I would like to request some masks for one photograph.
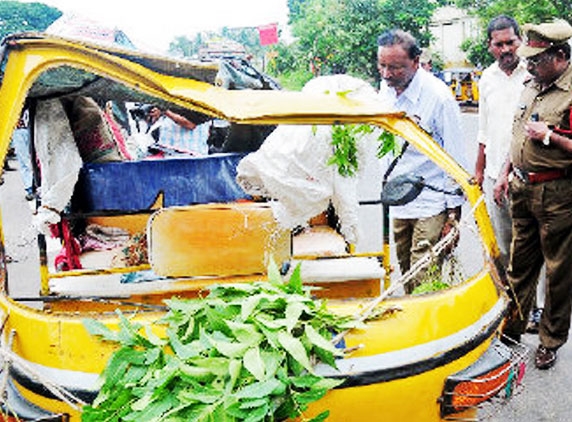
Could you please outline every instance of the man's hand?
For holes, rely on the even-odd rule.
[[[493,188],[493,194],[495,203],[499,206],[503,206],[508,199],[509,181],[509,176],[512,170],[511,160],[507,159],[504,164],[502,169],[498,176],[497,180]]]
[[[547,124],[542,121],[531,121],[525,123],[524,127],[526,135],[528,138],[537,142],[543,142],[546,136],[550,135],[551,131]]]
[[[461,206],[455,208],[447,209],[447,218],[441,232],[441,238],[445,237],[453,230],[457,230],[457,234],[455,235],[454,239],[444,250],[444,254],[447,255],[451,253],[458,244],[459,240],[458,223],[461,217]]]
[[[482,171],[478,171],[478,169],[475,173],[474,178],[476,183],[482,188],[483,183],[484,179],[484,172]]]
[[[485,144],[479,143],[475,168],[475,173],[474,178],[477,184],[482,188],[483,183],[484,179],[484,173],[486,165],[486,161]]]
[[[493,190],[493,194],[495,203],[499,206],[503,206],[508,199],[509,180],[508,175],[500,175],[495,184]]]

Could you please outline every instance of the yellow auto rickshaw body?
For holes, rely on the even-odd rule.
[[[38,34],[24,34],[5,39],[3,47],[4,72],[0,93],[0,162],[5,159],[11,135],[25,103],[41,100],[30,96],[34,85],[44,72],[65,67],[105,80],[110,88],[118,85],[145,98],[155,98],[217,118],[243,124],[262,125],[323,125],[363,123],[377,126],[405,139],[445,170],[462,188],[473,212],[486,261],[483,269],[457,286],[432,294],[394,298],[384,298],[384,280],[348,280],[326,284],[331,288],[330,309],[343,314],[356,314],[384,299],[384,306],[397,310],[392,317],[368,323],[366,329],[349,332],[345,337],[346,347],[355,349],[351,356],[339,362],[339,372],[323,369],[325,374],[348,379],[345,386],[330,392],[310,409],[309,415],[329,408],[331,421],[384,419],[389,420],[436,421],[452,417],[476,417],[474,404],[457,404],[444,390],[445,381],[452,375],[469,367],[493,347],[508,301],[497,267],[499,253],[480,188],[465,171],[410,118],[402,113],[384,109],[377,103],[360,102],[343,97],[279,91],[227,90],[181,74],[187,64],[144,54]],[[164,311],[154,306],[170,296],[193,297],[212,283],[247,282],[265,279],[265,274],[257,274],[259,262],[248,263],[255,269],[243,272],[243,258],[234,260],[231,256],[225,260],[225,272],[214,278],[203,276],[213,272],[201,259],[189,266],[181,265],[182,258],[173,259],[162,271],[170,278],[165,282],[122,286],[116,290],[103,288],[96,277],[113,273],[148,269],[149,265],[119,269],[73,270],[62,273],[53,272],[45,261],[41,262],[39,293],[31,307],[28,301],[12,297],[7,288],[9,267],[4,263],[0,275],[3,287],[0,296],[4,358],[11,362],[11,394],[51,414],[80,421],[82,405],[97,393],[97,379],[115,347],[90,335],[82,324],[83,318],[94,318],[113,328],[118,326],[117,309],[137,320],[151,323]],[[231,204],[210,204],[159,211],[168,213],[155,218],[158,226],[171,224],[164,218],[190,218],[189,223],[215,212],[234,212],[238,206]],[[69,277],[77,288],[72,295],[59,295],[51,290],[50,282]],[[181,236],[162,236],[158,233],[151,248],[174,247]],[[205,235],[195,250],[215,251],[220,241]],[[271,216],[258,205],[239,205],[256,214],[262,226]],[[275,251],[287,255],[288,233],[285,238],[273,239]],[[388,259],[389,245],[383,245],[380,257],[389,273]],[[267,242],[264,236],[250,236],[246,232],[240,241]],[[184,276],[189,267],[202,272],[200,277]],[[148,220],[148,214],[122,217]],[[256,231],[261,227],[254,222],[248,229]],[[256,253],[257,244],[244,246]],[[235,245],[228,245],[231,251],[240,252]],[[55,89],[50,95],[66,95]],[[6,258],[3,247],[0,253],[3,263]],[[444,411],[444,402],[454,410]],[[10,415],[11,409],[8,405],[3,411]],[[17,275],[10,275],[10,280],[17,280]],[[116,215],[98,218],[120,218]]]
[[[479,100],[479,92],[478,87],[481,71],[475,68],[447,68],[442,71],[444,81],[448,84],[456,100],[465,105],[477,105]]]

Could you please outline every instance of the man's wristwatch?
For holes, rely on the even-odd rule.
[[[550,143],[550,138],[553,132],[553,131],[549,129],[546,133],[542,141],[542,143],[546,146],[548,146]]]

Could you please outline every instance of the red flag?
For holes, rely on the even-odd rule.
[[[258,27],[259,35],[260,39],[260,43],[262,46],[275,44],[278,43],[278,32],[277,23],[272,23],[274,24],[265,25]]]

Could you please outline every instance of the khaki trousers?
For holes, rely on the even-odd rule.
[[[394,219],[393,226],[397,257],[402,274],[406,273],[414,263],[430,251],[431,247],[437,243],[441,237],[441,233],[447,218],[446,210],[438,215],[426,218],[416,219]],[[422,282],[428,268],[426,268],[413,277],[413,279],[404,286],[405,291],[408,295]],[[439,269],[442,263],[442,258],[437,258],[436,264]]]
[[[572,307],[572,180],[564,179],[543,183],[528,185],[515,177],[510,185],[512,203],[513,237],[508,272],[508,277],[513,286],[515,295],[521,307],[522,315],[517,314],[514,303],[504,333],[515,336],[524,332],[528,316],[534,300],[539,276],[543,263],[546,263],[546,291],[544,307],[539,329],[539,337],[541,344],[548,348],[558,348],[567,341]]]

